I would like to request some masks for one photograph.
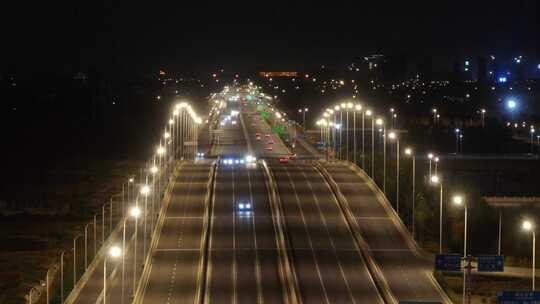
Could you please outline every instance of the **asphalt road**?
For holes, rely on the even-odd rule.
[[[432,271],[433,261],[416,255],[409,247],[405,238],[391,219],[392,215],[388,213],[374,193],[368,186],[366,180],[344,165],[333,163],[324,163],[325,167],[338,185],[355,217],[363,237],[367,242],[374,257],[388,283],[393,294],[400,301],[410,300],[435,301],[442,301],[439,291],[428,274]]]
[[[371,278],[358,248],[350,232],[335,198],[323,177],[309,164],[281,164],[277,162],[272,162],[271,167],[276,179],[286,218],[286,224],[291,240],[295,266],[301,293],[304,303],[383,303]]]
[[[143,303],[170,304],[193,303],[197,288],[198,270],[199,260],[201,256],[201,236],[203,231],[204,199],[207,188],[208,177],[212,162],[206,161],[200,161],[196,163],[190,162],[183,166],[174,186],[170,203],[168,207],[157,247],[154,254],[149,280],[144,293]]]

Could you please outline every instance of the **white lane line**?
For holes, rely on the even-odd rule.
[[[304,170],[301,170],[303,176],[309,187],[311,191],[311,194],[314,199],[320,217],[322,221],[327,235],[330,241],[334,256],[337,260],[340,273],[345,283],[347,290],[349,296],[353,303],[357,303],[354,297],[349,283],[344,271],[340,260],[337,254],[336,248],[333,240],[330,234],[326,220],[322,211],[320,208],[320,203],[318,198],[314,191],[313,187],[306,174]],[[331,190],[327,184],[325,183],[328,189],[328,193],[331,193]],[[333,200],[337,208],[337,201]],[[345,220],[343,223],[346,224]],[[322,176],[320,177],[324,180]],[[295,165],[297,168],[299,167]]]
[[[256,230],[256,226],[254,217],[251,217],[252,224],[253,230],[253,234],[255,250],[255,264],[257,287],[258,303],[263,304],[264,302],[262,286],[261,279],[261,271],[259,257],[258,252],[258,248]],[[248,181],[250,200],[253,207],[255,204],[253,197],[251,178],[250,171],[251,170],[247,169]]]
[[[235,198],[235,176],[234,171],[235,173],[235,168],[233,167],[231,171],[232,179],[231,178],[232,188],[232,198],[233,226],[233,251],[232,271],[233,288],[232,299],[232,303],[235,304],[237,299],[236,291],[237,279],[236,253],[236,225]]]
[[[308,241],[310,248],[312,256],[315,262],[315,266],[318,276],[323,292],[326,304],[330,304],[329,297],[328,299],[327,293],[324,282],[323,282],[321,273],[318,261],[314,251],[311,236],[309,233],[301,205],[300,204],[300,200],[290,174],[286,166],[282,166],[286,169],[284,170],[288,177],[289,183],[292,187],[293,191],[295,195],[297,205],[299,209],[305,232],[308,237]]]

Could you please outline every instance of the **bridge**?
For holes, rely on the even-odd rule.
[[[155,154],[141,173],[133,179],[123,206],[112,207],[107,239],[103,236],[100,249],[81,275],[75,275],[76,283],[60,302],[89,304],[102,303],[289,303],[397,303],[407,301],[451,303],[432,275],[433,258],[419,248],[382,192],[363,170],[350,162],[326,160],[306,142],[296,142],[296,156],[292,150],[292,141],[284,130],[292,128],[274,103],[253,86],[240,88],[232,87],[210,96],[208,114],[200,118],[188,104],[180,103],[173,109]]]

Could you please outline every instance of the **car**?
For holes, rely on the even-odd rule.
[[[272,146],[269,146],[265,147],[265,150],[272,151],[273,150]]]
[[[289,162],[289,158],[287,157],[280,157],[279,160],[280,163],[287,163]]]
[[[243,212],[247,211],[251,211],[253,206],[252,205],[251,203],[247,202],[240,202],[236,204],[236,210],[239,211]]]

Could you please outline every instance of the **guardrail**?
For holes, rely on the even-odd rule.
[[[386,279],[371,253],[369,246],[360,233],[360,229],[350,208],[346,202],[346,199],[340,190],[337,184],[324,167],[323,167],[315,161],[314,166],[324,179],[329,186],[338,204],[339,208],[347,223],[347,227],[353,238],[357,246],[366,265],[369,274],[382,300],[388,304],[397,304],[398,302],[392,292]]]
[[[206,193],[204,203],[205,208],[204,213],[205,214],[203,222],[203,233],[201,239],[201,248],[200,246],[201,256],[199,262],[197,280],[197,288],[196,292],[195,303],[205,303],[206,299],[207,285],[208,284],[207,275],[208,260],[211,231],[213,207],[214,207],[217,167],[220,162],[219,156],[213,164],[209,173]]]
[[[271,207],[273,225],[276,229],[277,235],[276,241],[277,245],[279,260],[279,267],[280,279],[282,284],[283,290],[286,290],[287,297],[284,298],[284,302],[290,304],[301,304],[302,302],[297,276],[294,267],[294,258],[288,248],[292,248],[292,242],[288,236],[287,231],[284,227],[286,224],[283,209],[280,198],[277,185],[275,183],[275,179],[271,171],[264,160],[261,162],[264,170],[265,181],[268,191],[269,200]]]

